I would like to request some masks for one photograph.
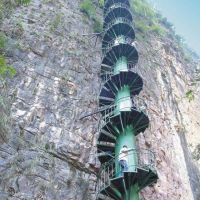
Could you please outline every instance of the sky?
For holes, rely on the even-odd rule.
[[[167,17],[168,21],[172,23],[175,27],[176,33],[180,35],[185,39],[187,44],[191,48],[200,56],[200,0],[150,0],[150,1],[154,6],[155,8],[161,12],[164,17]]]

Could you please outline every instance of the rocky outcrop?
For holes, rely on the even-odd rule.
[[[92,33],[92,23],[79,9],[80,1],[54,0],[45,1],[33,0],[29,6],[19,8],[6,20],[1,28],[9,38],[7,52],[8,61],[17,69],[17,74],[10,84],[10,94],[15,97],[12,107],[12,116],[13,124],[12,131],[7,142],[1,141],[0,154],[0,199],[33,199],[37,200],[42,199],[95,200],[95,192],[96,174],[99,164],[95,157],[95,145],[98,132],[97,122],[99,118],[98,114],[79,120],[81,116],[96,110],[100,83],[99,77],[100,51],[100,40],[95,46],[95,38],[82,35]],[[187,63],[171,40],[152,35],[148,42],[144,39],[138,42],[138,49],[140,53],[140,60],[138,66],[141,76],[146,80],[143,93],[141,94],[147,103],[152,126],[146,131],[150,133],[141,135],[138,141],[141,148],[150,147],[156,152],[156,161],[159,178],[158,183],[142,191],[141,195],[144,199],[153,200],[177,199],[186,200],[200,199],[197,187],[199,183],[198,164],[192,160],[191,153],[199,142],[199,96],[197,92],[194,100],[190,102],[184,95],[192,86],[198,92],[198,85],[190,86],[194,78],[194,73],[197,63],[193,62]]]
[[[194,64],[189,64],[185,62],[183,58],[179,56],[179,52],[173,49],[173,45],[164,39],[160,40],[157,38],[151,38],[150,43],[145,44],[146,50],[143,46],[139,47],[140,51],[143,55],[143,60],[140,60],[139,67],[141,69],[141,73],[145,78],[146,82],[145,89],[143,96],[147,99],[152,125],[149,130],[150,134],[144,134],[143,139],[143,144],[152,147],[156,153],[157,165],[159,176],[159,180],[155,187],[147,189],[144,193],[144,196],[148,199],[199,199],[199,192],[194,193],[199,182],[199,173],[193,170],[188,170],[193,164],[190,151],[187,145],[191,140],[191,128],[193,127],[194,135],[198,136],[199,126],[194,125],[197,121],[192,121],[192,118],[198,119],[198,113],[191,107],[195,104],[199,108],[199,98],[197,95],[195,101],[189,102],[185,95],[193,78]],[[184,121],[190,117],[191,124],[187,123]],[[194,187],[194,176],[196,182]]]

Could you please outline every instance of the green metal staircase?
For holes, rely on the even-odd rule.
[[[146,149],[136,149],[136,136],[147,129],[149,125],[149,120],[145,102],[137,97],[143,88],[143,81],[138,72],[136,65],[138,61],[138,53],[135,46],[135,34],[133,24],[133,18],[128,0],[106,0],[104,6],[104,23],[103,25],[104,31],[102,35],[102,53],[101,76],[103,85],[100,92],[99,99],[99,105],[102,116],[99,125],[99,134],[97,144],[97,153],[101,166],[98,176],[96,191],[96,199],[99,200],[113,199],[118,200],[139,200],[139,191],[150,184],[155,183],[158,178],[155,168],[155,157],[153,151]],[[125,171],[119,163],[119,154],[124,144],[128,147],[127,162],[128,169]]]

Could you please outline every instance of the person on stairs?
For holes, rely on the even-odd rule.
[[[121,176],[124,171],[128,171],[128,152],[129,150],[126,145],[123,145],[123,147],[120,151],[119,156],[119,162],[121,174]]]

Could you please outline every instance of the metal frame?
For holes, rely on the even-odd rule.
[[[97,194],[101,194],[99,193],[105,188],[110,185],[110,180],[119,177],[119,174],[116,174],[115,167],[116,169],[116,163],[118,163],[119,170],[123,177],[123,171],[120,165],[120,164],[114,159],[118,157],[116,154],[113,159],[101,166],[100,170],[98,174],[97,189]],[[145,170],[151,170],[155,172],[155,153],[152,151],[148,149],[133,149],[129,150],[128,156],[132,155],[133,157],[137,157],[137,164],[135,165],[134,166],[136,170],[137,171],[125,171],[128,172],[137,172],[138,167],[139,168]],[[133,166],[129,165],[129,161],[128,160],[128,168],[130,168]]]
[[[100,75],[102,80],[102,84],[100,92],[100,111],[102,116],[99,122],[98,130],[100,134],[98,139],[97,150],[99,159],[102,164],[98,175],[98,179],[96,187],[96,197],[98,200],[107,199],[104,197],[100,199],[99,195],[104,194],[104,196],[111,197],[116,200],[124,200],[130,197],[138,200],[139,197],[138,191],[158,179],[155,170],[155,155],[151,150],[145,149],[136,149],[136,136],[140,133],[145,131],[149,124],[148,112],[147,105],[143,99],[137,96],[142,89],[143,83],[142,79],[138,74],[138,69],[136,65],[138,61],[138,53],[135,44],[135,33],[132,20],[133,16],[130,8],[130,4],[128,0],[106,0],[104,7],[104,22],[102,36],[102,58],[101,71]],[[128,146],[129,150],[127,157],[128,171],[125,172],[123,177],[122,167],[119,163],[119,155],[124,145]],[[121,9],[126,9],[128,14],[128,15],[120,13]],[[129,176],[133,177],[134,180],[129,181]],[[117,191],[118,188],[121,192]],[[129,72],[135,72],[132,74]],[[122,190],[119,188],[125,188]]]
[[[113,25],[121,23],[126,24],[128,24],[134,31],[134,27],[132,22],[128,19],[124,17],[120,17],[120,18],[113,19],[112,21],[106,24],[104,28],[105,30],[104,31],[104,35],[103,33],[102,38],[104,38],[107,32]]]
[[[127,4],[119,2],[118,3],[114,3],[113,5],[109,7],[109,10],[108,8],[104,15],[104,19],[105,19],[109,12],[115,9],[116,8],[121,7],[119,8],[124,8],[128,10],[129,10],[130,14],[133,16],[131,12],[131,9],[130,8]]]
[[[104,83],[110,79],[112,75],[113,77],[114,73],[114,66],[110,66],[110,70],[106,71],[107,70],[101,70],[100,77],[101,77],[102,79],[102,83]],[[134,72],[135,73],[140,74],[138,67],[135,62],[128,62],[127,65],[128,71]],[[102,78],[102,77],[106,77],[104,78]]]

